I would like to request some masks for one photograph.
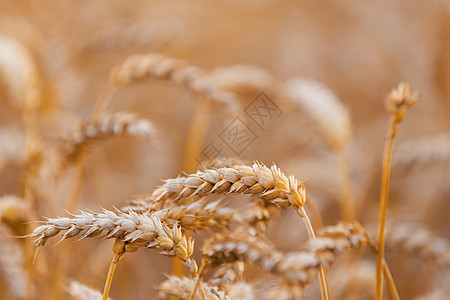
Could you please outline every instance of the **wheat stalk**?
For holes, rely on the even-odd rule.
[[[390,115],[389,128],[383,158],[383,168],[381,188],[379,214],[378,239],[378,244],[379,250],[377,254],[376,296],[377,300],[381,300],[383,296],[383,272],[382,274],[384,256],[385,240],[385,226],[389,193],[390,174],[392,151],[394,139],[397,133],[399,123],[404,119],[407,109],[415,104],[419,100],[420,96],[418,92],[411,93],[409,83],[401,82],[396,89],[393,89],[390,93],[386,101],[386,108]]]

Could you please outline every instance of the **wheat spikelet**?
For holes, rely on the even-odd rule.
[[[37,109],[40,105],[41,84],[39,79],[39,75],[33,58],[29,51],[18,41],[12,37],[4,36],[0,36],[0,75],[2,80],[6,82],[8,90],[13,100],[12,104],[23,111],[31,111]]]
[[[239,165],[216,169],[208,169],[184,176],[166,180],[164,185],[154,191],[153,194],[156,200],[169,199],[181,199],[193,196],[205,196],[211,194],[252,194],[257,195],[262,199],[276,203],[285,206],[291,205],[297,208],[301,208],[304,204],[306,200],[305,191],[304,187],[292,176],[288,177],[275,165],[269,168],[260,163],[255,163],[251,166]]]
[[[69,285],[66,288],[67,292],[75,299],[82,300],[101,300],[102,298],[102,293],[83,284],[77,281],[71,281]],[[113,299],[109,298],[107,298],[111,300]]]
[[[214,84],[213,79],[204,71],[198,67],[192,66],[181,60],[167,57],[156,53],[152,53],[145,55],[133,55],[127,58],[122,64],[115,67],[111,73],[111,82],[114,84],[121,84],[150,78],[170,80],[182,85],[191,90],[213,101],[223,105],[229,109],[232,114],[236,114],[238,109],[238,105],[233,94],[222,90]]]
[[[83,148],[93,142],[113,136],[119,136],[123,135],[132,136],[140,138],[150,138],[155,136],[155,129],[151,122],[145,119],[140,118],[135,114],[123,112],[118,112],[111,114],[104,114],[93,120],[89,120],[81,124],[77,130],[71,133],[66,142],[65,146],[68,157],[73,158],[80,154]]]
[[[445,269],[450,269],[450,245],[447,240],[436,235],[432,232],[419,224],[410,222],[396,222],[392,224],[389,224],[386,237],[388,247],[395,249],[404,249],[415,256],[424,258],[434,262],[436,266]]]
[[[195,280],[185,277],[180,278],[175,276],[169,276],[167,280],[162,283],[157,287],[159,291],[158,296],[161,299],[171,299],[173,296],[177,299],[189,299],[195,285]],[[202,284],[205,294],[207,300],[232,300],[221,291],[216,287],[204,283]],[[202,299],[201,291],[197,291],[194,299]]]
[[[335,95],[325,86],[318,82],[309,80],[292,79],[285,84],[285,92],[305,110],[308,115],[310,115],[317,124],[330,147],[335,148],[342,148],[348,145],[350,141],[352,133],[350,116],[347,110]]]
[[[17,242],[17,241],[9,237],[11,233],[6,227],[0,224],[0,272],[3,273],[6,284],[12,295],[18,298],[24,298],[27,282],[27,274],[24,268],[24,252],[22,247]]]
[[[141,247],[158,249],[160,254],[171,257],[178,257],[195,275],[197,266],[191,258],[194,248],[194,243],[191,238],[187,238],[181,233],[181,228],[176,225],[171,228],[161,221],[161,219],[154,215],[140,215],[133,212],[126,214],[121,212],[115,213],[104,209],[103,213],[95,213],[83,212],[79,215],[73,215],[73,218],[48,218],[45,225],[38,226],[29,236],[34,239],[32,243],[36,246],[43,246],[49,238],[56,236],[61,231],[65,231],[60,241],[73,237],[78,236],[82,239],[89,237],[95,237],[105,232],[105,238],[115,238],[125,242],[126,251],[130,251]]]

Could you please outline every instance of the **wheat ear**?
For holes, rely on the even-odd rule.
[[[133,136],[139,138],[151,138],[155,136],[156,131],[152,123],[146,119],[140,118],[135,114],[124,112],[115,112],[117,113],[109,114],[105,113],[93,120],[88,120],[80,124],[78,129],[70,133],[69,137],[65,140],[66,157],[71,161],[77,161],[79,156],[84,152],[82,150],[94,142],[102,140],[112,136]]]
[[[410,93],[410,84],[403,82],[390,92],[386,102],[386,108],[390,115],[389,128],[383,156],[382,180],[381,185],[379,213],[378,238],[378,244],[379,250],[377,254],[376,285],[376,299],[381,300],[383,296],[383,265],[385,245],[385,226],[389,193],[390,173],[392,152],[394,139],[397,133],[399,123],[404,119],[407,109],[415,104],[419,100],[420,96],[418,92]]]
[[[285,90],[290,97],[305,110],[308,115],[314,120],[328,145],[334,152],[338,165],[339,181],[342,215],[344,220],[350,222],[355,220],[355,206],[354,195],[351,177],[351,170],[349,160],[348,147],[351,141],[352,135],[352,126],[348,110],[346,108],[333,93],[333,92],[321,83],[309,80],[292,79],[286,83]]]
[[[181,85],[205,98],[209,99],[216,103],[223,105],[234,115],[237,113],[239,107],[234,95],[221,89],[215,84],[213,79],[204,71],[198,67],[190,65],[181,60],[168,57],[155,53],[152,53],[144,55],[136,54],[129,57],[122,63],[113,68],[110,75],[110,82],[104,96],[101,97],[101,101],[97,103],[95,111],[100,113],[106,107],[113,89],[118,85],[142,80],[150,78],[156,79],[169,80]]]

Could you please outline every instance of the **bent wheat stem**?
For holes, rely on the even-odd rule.
[[[305,223],[306,226],[308,230],[308,234],[311,240],[315,239],[316,238],[315,233],[309,218],[303,206],[301,207],[296,209],[297,214],[298,214]],[[319,270],[319,276],[321,289],[321,293],[322,299],[328,299],[328,293],[327,282],[324,267],[320,265]]]
[[[108,300],[109,293],[112,282],[113,276],[118,263],[123,256],[126,252],[125,246],[125,242],[124,241],[120,239],[116,239],[113,245],[113,249],[114,255],[109,268],[108,273],[103,292],[102,300]]]

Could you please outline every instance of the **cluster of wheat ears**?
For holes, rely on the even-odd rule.
[[[102,294],[73,280],[67,288],[67,292],[85,299],[108,299],[116,267],[123,258],[142,248],[157,250],[159,254],[173,258],[173,274],[157,287],[161,299],[301,299],[307,286],[318,279],[322,299],[335,298],[329,292],[328,283],[335,260],[342,254],[365,247],[373,253],[376,270],[368,275],[377,300],[388,294],[382,290],[385,283],[392,299],[399,299],[395,282],[385,258],[386,234],[392,150],[397,131],[409,108],[420,99],[419,93],[411,91],[408,83],[401,83],[388,94],[385,103],[390,118],[382,163],[382,174],[376,235],[358,222],[360,214],[353,195],[348,152],[351,130],[348,113],[336,97],[324,86],[316,82],[293,79],[286,82],[277,82],[271,77],[262,85],[253,79],[261,77],[260,70],[242,67],[228,70],[230,74],[219,80],[207,72],[184,61],[157,54],[133,55],[112,69],[109,80],[87,120],[63,138],[44,139],[38,127],[41,87],[38,72],[27,52],[16,40],[1,38],[0,43],[5,53],[10,48],[10,57],[0,57],[3,81],[11,80],[11,94],[22,113],[26,135],[23,183],[23,197],[9,195],[0,198],[0,221],[8,227],[8,241],[4,241],[2,255],[13,247],[10,243],[24,249],[25,262],[0,261],[0,265],[17,264],[13,277],[23,279],[23,297],[34,299],[39,290],[35,285],[37,274],[35,260],[39,259],[38,249],[47,245],[50,238],[59,239],[56,263],[51,267],[54,274],[51,299],[59,299],[65,284],[65,266],[70,257],[66,239],[99,238],[98,244],[113,238],[112,259]],[[78,211],[83,172],[90,149],[110,137],[124,135],[156,141],[161,133],[150,121],[130,112],[106,112],[116,90],[121,86],[146,79],[167,80],[183,86],[198,97],[196,116],[192,124],[185,161],[186,169],[178,176],[167,179],[150,194],[141,195],[116,207],[97,211],[84,210]],[[320,213],[307,191],[308,182],[286,174],[275,164],[267,165],[256,161],[248,163],[228,158],[202,162],[194,167],[194,157],[202,142],[210,111],[216,107],[225,109],[230,120],[241,112],[237,90],[252,94],[262,89],[270,90],[275,99],[282,98],[302,107],[313,119],[340,163],[339,174],[342,221],[332,226],[323,226]],[[391,227],[387,244],[398,244],[440,264],[445,273],[450,265],[448,242],[430,232],[407,224],[399,224]],[[268,226],[280,215],[281,208],[293,210],[304,223],[309,238],[295,251],[283,251],[267,237]],[[40,190],[40,183],[45,181],[57,188],[61,179],[68,177],[70,184],[65,202],[67,217],[47,217],[42,220],[34,213],[37,195],[53,192]],[[263,283],[268,275],[272,279],[259,292],[254,283],[260,278]],[[257,268],[259,273],[247,282],[245,274],[249,268]],[[352,265],[362,264],[362,257],[352,251]],[[237,207],[229,204],[232,197],[243,199]],[[293,232],[302,231],[292,224]],[[13,70],[21,76],[12,77]]]

